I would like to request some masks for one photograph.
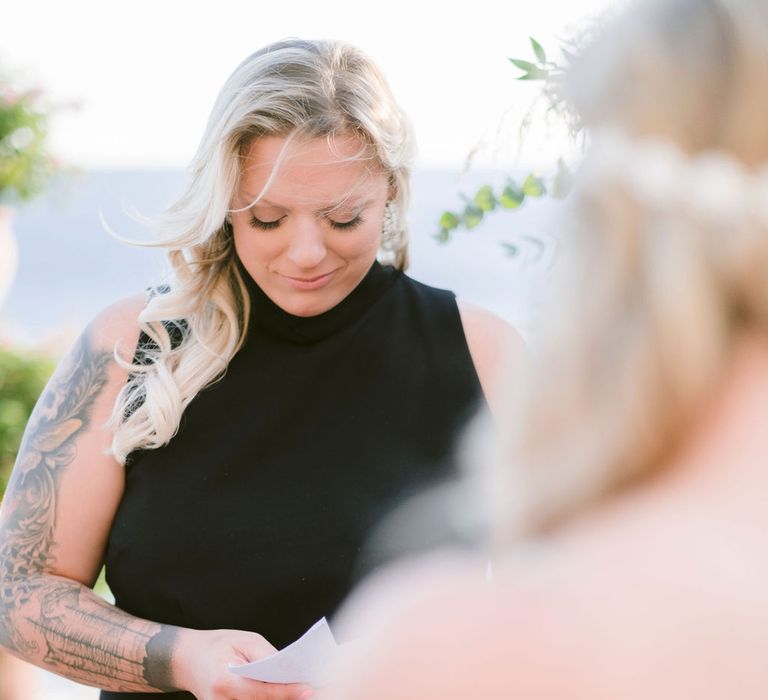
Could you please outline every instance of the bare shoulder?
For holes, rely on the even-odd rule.
[[[610,520],[619,531],[597,536],[590,528],[548,545],[520,549],[498,566],[494,583],[487,585],[472,562],[435,563],[428,560],[386,571],[364,585],[346,609],[348,627],[353,619],[358,635],[370,635],[358,648],[351,647],[331,700],[389,700],[492,698],[535,698],[539,700],[614,698],[637,700],[660,697],[722,698],[737,683],[741,698],[764,698],[768,675],[764,661],[765,617],[755,612],[765,608],[768,557],[755,533],[699,517],[689,523],[690,512],[655,526],[647,519],[634,518],[632,523]],[[750,572],[746,575],[712,577],[712,572]],[[728,547],[713,546],[727,540]]]
[[[56,369],[41,399],[57,391],[66,393],[79,382],[92,382],[93,397],[108,395],[113,399],[127,378],[127,368],[115,360],[115,351],[124,360],[130,363],[139,337],[140,329],[138,317],[146,303],[145,295],[135,295],[115,302],[106,307],[94,317],[82,331]],[[102,412],[107,408],[108,402],[102,405]]]
[[[145,294],[137,294],[117,301],[104,308],[91,322],[86,329],[90,342],[96,347],[102,349],[113,349],[116,345],[120,349],[126,349],[135,347],[140,331],[138,317],[148,301]]]
[[[139,333],[138,316],[145,302],[144,297],[136,296],[110,305],[91,322],[59,364],[38,400],[26,427],[15,466],[6,492],[0,517],[0,559],[21,561],[26,572],[53,574],[91,585],[97,576],[111,523],[122,494],[124,483],[123,469],[109,452],[113,433],[108,423],[127,376],[127,368],[115,359],[115,348],[130,360]]]
[[[444,700],[458,700],[470,697],[523,697],[554,698],[569,697],[566,679],[551,674],[552,664],[567,664],[570,657],[560,646],[568,646],[559,622],[545,600],[529,590],[512,591],[485,582],[483,561],[462,561],[422,563],[416,568],[403,568],[380,577],[346,610],[346,623],[369,635],[357,648],[352,647],[330,698],[341,700],[365,697],[369,700],[440,698]]]
[[[492,409],[499,404],[502,380],[509,376],[524,372],[530,357],[526,343],[520,334],[511,324],[495,314],[477,305],[464,301],[459,301],[458,306],[467,343],[484,392]]]

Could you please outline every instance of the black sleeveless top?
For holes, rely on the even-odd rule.
[[[274,304],[246,274],[253,308],[248,337],[220,381],[200,392],[186,408],[178,434],[165,447],[132,454],[126,472],[125,491],[114,520],[106,552],[106,576],[119,608],[155,622],[199,629],[231,628],[259,632],[278,649],[291,642],[322,616],[330,617],[355,583],[355,560],[377,522],[401,500],[454,473],[453,451],[460,431],[482,401],[481,389],[467,346],[454,295],[418,283],[397,270],[375,263],[356,289],[333,309],[314,317],[295,317]],[[146,694],[103,692],[102,699],[141,698]],[[193,698],[189,693],[172,693],[173,698]]]

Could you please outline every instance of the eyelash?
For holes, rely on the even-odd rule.
[[[337,222],[329,220],[331,227],[338,230],[352,230],[364,222],[360,214],[346,222]],[[279,227],[282,218],[272,221],[263,221],[254,216],[250,220],[250,226],[263,230],[271,230]]]
[[[363,218],[359,214],[352,219],[346,222],[337,222],[329,220],[331,227],[340,230],[348,230],[353,229],[363,223]]]
[[[280,224],[281,219],[276,220],[267,222],[259,220],[257,217],[253,216],[250,221],[250,225],[254,228],[258,228],[264,230],[269,230],[277,228]]]

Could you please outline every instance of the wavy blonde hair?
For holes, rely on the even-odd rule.
[[[110,424],[114,431],[112,453],[122,464],[133,450],[157,448],[167,443],[177,432],[183,411],[200,390],[220,378],[247,335],[248,295],[237,264],[228,218],[239,182],[241,161],[252,141],[266,135],[309,138],[355,133],[366,146],[365,157],[373,160],[390,179],[395,220],[379,255],[403,270],[407,265],[408,233],[405,220],[413,145],[412,133],[379,68],[360,50],[340,42],[290,39],[264,47],[243,61],[225,83],[215,103],[200,144],[189,169],[190,179],[185,192],[155,223],[160,239],[152,244],[167,248],[172,274],[166,293],[153,294],[138,318],[141,329],[152,341],[134,361],[119,360],[132,374],[116,402]]]
[[[653,475],[670,458],[720,379],[735,339],[746,328],[768,328],[768,218],[766,210],[768,175],[756,173],[768,161],[768,0],[638,0],[606,28],[575,62],[569,80],[570,99],[592,135],[610,128],[628,136],[629,148],[610,153],[613,141],[594,137],[563,225],[563,247],[549,314],[544,317],[540,353],[526,389],[512,401],[497,471],[503,483],[499,505],[499,543],[555,528],[576,513]]]

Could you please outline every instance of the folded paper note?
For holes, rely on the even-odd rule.
[[[298,639],[286,647],[272,655],[259,660],[240,665],[230,665],[230,670],[238,675],[257,680],[275,683],[305,683],[315,687],[325,685],[330,681],[333,665],[336,659],[339,649],[325,618],[322,618]]]

